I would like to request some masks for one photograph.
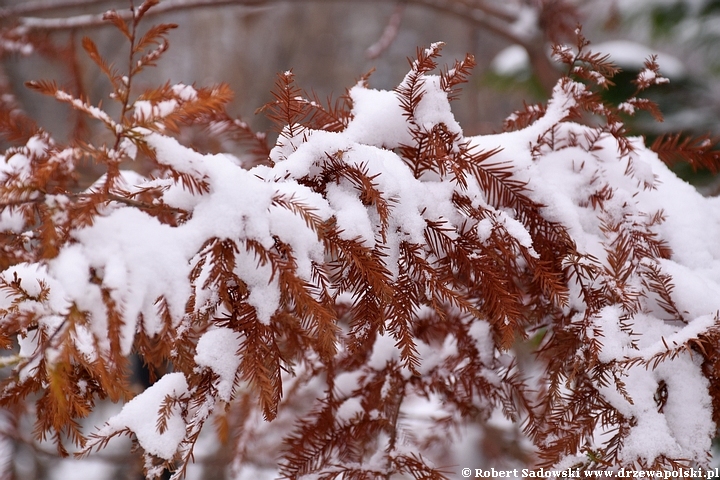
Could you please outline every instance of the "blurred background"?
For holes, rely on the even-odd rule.
[[[442,59],[449,65],[471,52],[478,64],[459,100],[454,103],[454,112],[467,136],[499,132],[506,117],[526,103],[544,102],[563,69],[549,58],[552,43],[575,44],[575,28],[580,23],[593,51],[605,52],[623,69],[605,99],[618,104],[635,90],[630,82],[649,55],[657,54],[661,72],[671,80],[670,84],[647,93],[660,104],[666,120],[660,124],[643,115],[628,120],[630,131],[652,141],[659,133],[674,132],[692,135],[720,133],[720,0],[186,0],[164,0],[149,12],[144,23],[176,23],[180,27],[169,34],[170,48],[154,69],[144,71],[134,84],[137,92],[169,82],[206,86],[225,81],[236,94],[229,111],[259,131],[268,130],[270,123],[255,111],[269,101],[277,73],[292,69],[298,85],[322,99],[339,97],[364,74],[375,69],[368,82],[372,88],[392,89],[402,80],[417,49],[438,41],[446,42]],[[13,111],[18,120],[32,118],[58,141],[91,140],[103,134],[101,126],[87,123],[64,105],[24,87],[26,80],[52,79],[74,94],[83,94],[94,104],[104,103],[110,114],[114,112],[107,81],[82,51],[81,38],[89,35],[97,44],[102,55],[122,70],[127,62],[127,43],[117,31],[100,20],[103,11],[128,9],[129,1],[71,0],[0,0],[0,108]],[[123,442],[90,460],[59,461],[52,448],[32,440],[32,417],[44,412],[0,412],[0,479],[114,479],[139,478],[139,469]],[[499,420],[494,438],[467,438],[467,453],[495,465],[503,465],[503,458],[522,462],[523,440]],[[229,479],[221,451],[210,448],[188,478]],[[184,141],[201,149],[225,151],[242,156],[241,148],[230,141],[210,145],[202,132],[189,132]],[[718,192],[713,177],[678,166],[677,171],[710,195]],[[97,418],[108,418],[114,406],[107,406],[96,412]],[[90,165],[85,173],[91,180],[98,177]],[[14,145],[11,139],[0,139],[3,147]]]
[[[607,52],[628,74],[618,77],[617,99],[627,92],[629,78],[641,67],[646,54],[659,53],[661,70],[673,81],[658,94],[667,118],[664,126],[644,125],[642,129],[702,131],[712,130],[717,119],[720,57],[716,41],[720,33],[720,0],[294,0],[163,0],[146,18],[145,25],[162,22],[180,25],[170,35],[170,48],[156,68],[145,72],[135,87],[139,90],[168,81],[204,85],[227,81],[236,95],[232,110],[259,131],[269,125],[255,110],[271,99],[270,92],[277,73],[293,68],[299,86],[316,92],[321,99],[341,95],[362,75],[375,68],[369,84],[375,88],[392,89],[402,80],[415,49],[440,40],[446,43],[443,56],[448,64],[470,52],[479,64],[454,112],[468,135],[498,131],[504,118],[525,102],[545,101],[555,81],[564,71],[547,59],[551,43],[574,43],[574,28],[580,23],[592,49]],[[72,136],[74,124],[67,108],[22,87],[29,79],[52,79],[88,95],[92,102],[107,101],[108,84],[79,46],[83,35],[94,39],[103,53],[120,68],[126,63],[127,47],[120,33],[98,20],[104,11],[128,9],[128,1],[74,0],[2,0],[0,14],[4,28],[0,45],[4,80],[22,109],[61,140]]]

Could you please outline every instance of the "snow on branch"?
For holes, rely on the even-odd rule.
[[[44,81],[31,85],[104,125],[113,145],[59,144],[41,129],[0,156],[0,243],[4,256],[0,280],[0,346],[12,351],[12,372],[0,382],[0,406],[36,402],[36,437],[52,440],[64,456],[70,444],[82,455],[105,447],[114,436],[129,434],[143,451],[146,477],[157,478],[168,468],[180,479],[192,460],[201,432],[232,440],[235,470],[253,464],[251,447],[281,458],[269,476],[413,476],[437,479],[448,477],[442,462],[462,460],[458,431],[480,437],[496,430],[517,436],[529,451],[509,462],[536,460],[532,467],[610,469],[640,465],[655,469],[704,464],[710,449],[720,406],[718,335],[720,327],[720,220],[715,199],[705,198],[675,176],[639,138],[626,137],[617,108],[602,103],[598,93],[616,70],[579,38],[577,51],[555,49],[573,68],[555,87],[549,102],[516,115],[502,134],[467,137],[450,108],[475,64],[471,56],[437,72],[442,42],[418,50],[407,75],[393,91],[372,89],[365,80],[351,88],[342,102],[324,106],[295,86],[291,71],[280,74],[271,103],[264,108],[282,133],[273,149],[224,109],[231,95],[226,86],[166,85],[134,97],[129,88],[139,64],[149,66],[164,52],[166,24],[136,39],[137,21],[112,20],[130,42],[130,72],[117,72],[95,57],[122,108],[117,117]],[[218,135],[231,130],[250,144],[258,161],[247,164],[226,153],[207,154],[182,144],[179,133],[190,125]],[[107,168],[87,191],[74,191],[73,168],[84,154]],[[705,158],[704,146],[670,137],[655,146],[663,154]],[[86,419],[105,398],[123,405],[94,430]],[[148,370],[152,385],[133,391],[130,358],[136,354]],[[148,162],[152,176],[121,169],[121,163]],[[582,121],[587,111],[597,116],[590,126]]]

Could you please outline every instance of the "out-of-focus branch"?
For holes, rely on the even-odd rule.
[[[517,33],[512,31],[512,24],[518,20],[518,15],[514,12],[491,5],[486,1],[448,0],[405,0],[405,3],[418,5],[456,16],[518,43],[522,40]],[[39,6],[47,2],[32,2],[36,4],[30,7],[26,4],[0,10],[0,17],[17,17],[21,26],[26,29],[47,30],[66,30],[87,27],[93,27],[108,24],[103,19],[103,13],[77,15],[67,17],[45,18],[26,16],[30,13],[40,12]],[[288,0],[165,0],[148,11],[146,15],[158,15],[174,11],[225,6],[261,6],[276,3],[284,3]],[[102,0],[71,0],[56,5],[56,10],[80,5],[87,6],[107,4]],[[337,3],[343,2],[365,4],[387,3],[387,0],[302,0],[307,1]],[[117,11],[121,18],[129,19],[133,15],[129,9],[122,9]]]
[[[490,3],[486,0],[451,0],[455,3],[461,4],[470,9],[482,11],[488,15],[501,19],[508,22],[513,22],[517,20],[517,11],[512,9],[508,9],[505,4],[499,3],[496,5]]]
[[[539,25],[521,26],[523,12],[519,10],[512,12],[497,5],[491,5],[488,1],[456,0],[408,0],[408,3],[418,4],[446,14],[450,14],[473,24],[482,29],[494,34],[510,43],[521,45],[527,51],[531,67],[544,91],[550,95],[560,75],[548,56],[546,49],[546,39]]]
[[[14,6],[0,7],[0,18],[15,17],[68,9],[80,7],[95,6],[112,3],[119,4],[119,0],[62,0],[58,1],[54,0],[38,0],[36,1],[27,1]]]
[[[17,17],[21,29],[50,31],[57,30],[68,30],[80,28],[89,28],[110,25],[103,19],[105,12],[50,18],[27,16],[45,11],[38,7],[46,2],[38,2],[38,5],[31,6],[31,8],[15,7],[10,7],[0,10],[0,17],[9,18]],[[270,3],[278,3],[285,0],[166,0],[146,12],[145,16],[161,15],[170,12],[201,8],[205,8],[236,5],[241,6],[260,6]],[[109,3],[104,0],[71,0],[55,6],[54,10],[58,10],[80,6],[86,7],[103,5]],[[127,20],[132,18],[133,12],[128,8],[116,10],[120,18]]]
[[[532,67],[546,91],[550,92],[559,76],[548,57],[545,48],[545,39],[539,25],[526,24],[521,26],[526,7],[511,9],[501,3],[488,0],[404,0],[403,4],[421,6],[445,14],[454,16],[513,43],[523,46],[528,53]],[[0,10],[0,18],[17,18],[20,31],[36,30],[49,31],[99,27],[109,24],[104,19],[104,13],[98,13],[48,18],[28,16],[41,11],[40,7],[50,2],[38,1]],[[262,7],[277,3],[286,3],[288,0],[165,0],[147,11],[146,15],[159,15],[171,12],[203,8],[212,8],[228,6]],[[67,0],[55,4],[53,10],[57,12],[65,8],[97,6],[109,4],[104,0]],[[372,4],[384,3],[388,0],[301,0],[309,2]],[[133,15],[131,9],[121,9],[116,11],[122,19],[130,19]],[[400,15],[394,13],[386,30],[391,29],[393,22],[398,23]],[[375,47],[388,38],[382,38],[371,49]]]
[[[385,51],[386,51],[393,42],[397,36],[405,9],[405,3],[399,3],[393,12],[380,38],[366,50],[366,55],[368,59],[376,59]]]

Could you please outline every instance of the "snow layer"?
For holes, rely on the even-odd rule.
[[[211,330],[205,333],[198,342],[196,349],[195,363],[200,367],[207,367],[219,376],[216,385],[220,399],[228,403],[231,399],[237,370],[240,364],[240,358],[236,353],[240,348],[240,343],[236,332],[225,327]]]
[[[594,316],[594,323],[600,335],[590,337],[601,342],[600,360],[609,363],[634,359],[649,359],[694,338],[716,325],[720,304],[720,199],[702,197],[694,188],[675,176],[639,139],[631,139],[634,152],[623,157],[615,140],[608,134],[597,142],[598,147],[589,152],[582,144],[575,146],[569,141],[592,137],[592,128],[569,122],[561,122],[553,131],[555,148],[537,156],[537,150],[553,124],[563,117],[574,101],[569,89],[576,87],[557,85],[545,117],[521,131],[472,138],[473,144],[482,149],[503,148],[494,160],[512,162],[518,177],[528,182],[529,195],[544,206],[546,218],[563,224],[576,242],[579,251],[593,256],[602,263],[606,262],[609,240],[602,228],[602,221],[618,221],[629,228],[661,211],[665,220],[652,228],[658,238],[664,239],[672,251],[671,258],[655,260],[653,265],[672,278],[673,297],[687,324],[672,318],[650,299],[642,299],[644,313],[634,315],[630,321],[633,334],[629,336],[620,305],[608,306]],[[703,376],[698,357],[685,352],[662,362],[654,369],[639,365],[624,369],[621,374],[632,404],[612,385],[599,389],[605,398],[626,417],[636,419],[621,459],[629,462],[638,457],[649,463],[662,455],[672,458],[688,458],[702,462],[715,434],[707,379]],[[598,212],[588,206],[588,196],[604,184],[611,188],[612,196]],[[580,318],[587,307],[578,298],[570,303]],[[659,412],[657,392],[666,388],[667,402]]]
[[[230,240],[241,246],[250,240],[270,250],[279,242],[292,248],[300,278],[311,279],[313,263],[324,262],[324,245],[304,219],[276,203],[278,198],[299,202],[322,221],[334,218],[346,239],[360,239],[368,247],[385,242],[385,265],[393,280],[398,276],[399,245],[404,241],[423,244],[427,221],[445,223],[458,230],[470,220],[459,213],[451,201],[461,187],[446,178],[416,178],[396,149],[413,141],[396,93],[355,86],[350,92],[354,114],[344,132],[304,131],[298,137],[282,138],[271,154],[276,165],[243,170],[229,155],[203,155],[164,135],[143,130],[133,131],[157,153],[158,161],[190,180],[132,178],[136,188],[163,186],[162,202],[191,213],[185,222],[173,227],[132,206],[112,204],[89,226],[72,232],[73,242],[62,247],[56,257],[39,265],[18,264],[1,274],[8,283],[16,273],[31,297],[20,308],[37,313],[49,336],[72,306],[88,313],[88,327],[77,326],[76,348],[91,358],[108,350],[108,302],[104,302],[102,289],[107,289],[123,321],[119,339],[123,354],[131,354],[136,334],[142,331],[151,337],[164,329],[186,328],[188,299],[194,293],[196,305],[203,306],[218,295],[209,279],[211,266],[202,262],[207,240]],[[599,360],[609,363],[654,356],[669,338],[681,343],[708,330],[720,305],[720,200],[704,198],[673,174],[637,139],[633,140],[634,153],[620,157],[617,142],[609,135],[600,136],[592,150],[582,143],[595,134],[591,128],[564,120],[584,86],[569,82],[558,84],[544,116],[521,131],[469,138],[472,146],[482,151],[501,149],[492,160],[512,166],[515,179],[527,182],[527,194],[540,205],[546,218],[565,227],[581,252],[607,264],[605,222],[634,222],[663,211],[664,221],[651,228],[672,249],[672,256],[652,265],[673,278],[677,301],[687,323],[667,321],[667,314],[648,298],[633,320],[633,339],[624,330],[619,306],[608,306],[592,317],[602,344]],[[619,411],[637,420],[630,432],[624,459],[642,458],[649,462],[660,455],[701,459],[714,433],[706,382],[696,358],[684,352],[653,370],[635,366],[624,371],[632,404],[612,386],[599,388],[603,397]],[[131,430],[146,451],[167,460],[173,457],[189,429],[177,404],[169,407],[164,429],[158,428],[162,403],[192,393],[184,374],[173,371],[129,402],[99,432],[100,436]],[[229,328],[210,328],[199,338],[194,359],[198,370],[209,369],[218,377],[215,385],[219,400],[232,401],[238,366],[239,337]],[[233,272],[249,289],[247,300],[263,324],[271,324],[283,298],[277,274],[251,251],[238,247]],[[375,208],[361,201],[357,187],[344,180],[329,184],[323,197],[297,181],[315,175],[328,157],[366,172],[389,205],[387,224],[383,225]],[[492,211],[492,216],[473,225],[484,239],[500,227],[527,249],[532,249],[532,236],[512,211],[492,210],[480,185],[471,182],[463,193]],[[450,132],[462,134],[436,76],[425,77],[425,95],[417,106],[417,127],[428,130],[442,121]],[[448,337],[439,348],[418,341],[421,373],[428,373],[457,351],[456,338]],[[397,340],[387,332],[378,335],[367,367],[378,370],[399,359]],[[484,361],[494,360],[490,327],[478,321],[469,328]],[[0,175],[10,170],[24,174],[31,155],[44,147],[34,139],[23,153],[1,163]],[[587,200],[599,187],[607,184],[612,194],[600,211],[593,211]],[[349,398],[339,409],[340,420],[349,420],[361,411],[358,402]],[[39,359],[33,336],[20,337],[22,357]],[[135,111],[139,117],[165,115],[164,107],[138,104]],[[338,377],[336,388],[349,395],[357,378],[349,373]],[[11,213],[0,216],[0,226],[16,232],[21,226]],[[661,412],[653,395],[663,382],[669,399]],[[573,284],[570,306],[582,315],[586,308]],[[6,292],[0,298],[0,308],[10,308],[15,298]],[[180,99],[191,98],[194,92],[182,86],[175,90]],[[159,311],[159,298],[167,305],[171,325]],[[540,142],[552,130],[555,149]],[[22,376],[28,376],[37,364],[29,363]],[[200,269],[198,280],[191,282],[191,270]],[[44,287],[50,292],[45,301],[38,298]]]
[[[181,413],[181,407],[177,402],[173,405],[172,401],[178,399],[188,391],[188,386],[183,373],[170,373],[165,375],[150,387],[127,403],[122,409],[120,413],[112,417],[103,428],[96,432],[98,436],[110,435],[127,429],[134,434],[140,444],[146,452],[168,460],[173,458],[185,436],[186,425]],[[161,410],[167,404],[172,405],[164,415]]]

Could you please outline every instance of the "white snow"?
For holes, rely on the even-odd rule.
[[[482,242],[501,232],[513,239],[531,255],[536,255],[531,234],[513,209],[492,207],[489,196],[472,177],[464,188],[450,176],[430,174],[417,178],[396,149],[413,141],[396,92],[373,90],[359,85],[350,90],[354,114],[344,132],[303,131],[292,138],[282,138],[270,154],[276,165],[244,169],[229,155],[203,155],[162,134],[136,128],[132,133],[156,152],[158,162],[183,175],[182,180],[161,174],[155,179],[129,174],[122,176],[130,190],[162,186],[161,201],[190,215],[173,227],[139,208],[112,201],[90,225],[71,232],[72,241],[62,246],[56,258],[36,263],[15,265],[0,274],[8,284],[17,272],[30,298],[20,303],[6,288],[0,296],[0,309],[18,308],[35,314],[48,335],[60,328],[63,316],[74,306],[87,314],[88,326],[78,326],[73,339],[79,352],[91,360],[108,349],[108,304],[102,301],[105,288],[123,321],[119,337],[123,355],[130,354],[141,327],[150,338],[165,329],[188,328],[188,298],[195,294],[196,308],[203,308],[218,296],[218,286],[210,283],[212,264],[207,251],[208,241],[231,242],[235,249],[233,274],[247,286],[247,301],[262,324],[271,326],[286,294],[272,262],[264,262],[247,246],[250,242],[276,254],[281,244],[291,248],[300,278],[311,282],[313,265],[326,261],[318,224],[334,219],[344,239],[358,239],[369,249],[383,242],[388,283],[400,276],[398,261],[402,242],[424,245],[427,222],[447,225],[452,239],[461,231],[475,231]],[[580,253],[593,256],[601,266],[609,267],[608,254],[618,234],[608,234],[606,226],[613,223],[621,231],[646,228],[666,242],[672,253],[669,259],[646,260],[673,279],[675,300],[686,322],[669,318],[651,295],[639,298],[640,308],[630,321],[633,334],[628,334],[623,306],[610,304],[591,314],[588,339],[600,342],[599,362],[621,366],[634,359],[647,360],[712,328],[720,305],[720,200],[705,198],[673,174],[639,139],[632,139],[634,153],[621,158],[616,140],[605,132],[590,146],[596,130],[565,119],[579,97],[587,94],[585,85],[569,81],[557,84],[544,116],[522,131],[467,138],[478,151],[501,149],[490,161],[511,167],[513,178],[527,183],[526,195],[539,204],[545,218],[562,226],[573,238]],[[661,454],[701,461],[714,433],[707,383],[697,359],[685,351],[653,368],[636,365],[621,370],[632,404],[612,385],[597,388],[605,400],[626,417],[634,419],[622,456],[629,461],[638,458],[650,463]],[[189,430],[179,404],[171,407],[165,432],[158,431],[159,410],[166,398],[178,399],[192,393],[184,373],[173,371],[129,402],[98,432],[102,435],[131,430],[147,453],[171,459]],[[195,372],[213,371],[218,401],[231,402],[235,394],[241,336],[229,327],[203,326],[194,356]],[[436,75],[423,78],[424,95],[416,109],[416,127],[429,131],[442,123],[449,132],[463,136]],[[362,200],[362,188],[342,176],[327,181],[321,196],[299,180],[316,180],[329,160],[367,173],[388,211],[384,224],[377,206]],[[422,375],[443,368],[447,359],[458,355],[459,337],[448,335],[437,342],[416,341]],[[397,338],[386,324],[376,335],[364,374],[375,373],[401,361]],[[363,409],[356,396],[365,377],[357,372],[339,372],[335,385],[336,394],[348,396],[337,411],[339,421],[350,421]],[[0,162],[0,181],[15,173],[21,180],[29,176],[32,157],[45,153],[50,144],[36,137],[22,151]],[[169,114],[180,101],[192,101],[198,93],[191,87],[177,84],[172,90],[178,99],[158,104],[135,102],[136,117],[150,119]],[[484,364],[497,360],[490,324],[475,319],[467,328]],[[54,352],[38,352],[35,333],[18,337],[21,358],[31,360],[20,374],[22,380],[33,374],[43,353],[51,363]],[[635,60],[647,56],[638,46],[623,42],[595,46],[623,65],[626,52]],[[455,207],[452,196],[460,193],[489,212],[485,219],[470,218]],[[633,271],[624,287],[603,274],[596,282],[607,281],[607,288],[642,289],[641,267]],[[569,281],[574,322],[581,322],[587,312],[576,284]],[[18,233],[25,223],[8,208],[0,213],[0,228]],[[279,198],[296,203],[314,215],[311,223],[277,203]],[[683,74],[681,66],[659,56],[661,71],[671,77]],[[667,386],[668,402],[660,412],[654,395],[662,381]],[[610,194],[599,206],[592,207],[591,197],[605,187]],[[648,227],[638,227],[661,210],[665,221]],[[135,145],[125,141],[120,147],[131,159],[136,155]],[[408,395],[420,410],[436,403]],[[169,321],[157,311],[159,298],[168,305]],[[77,105],[103,121],[111,122],[91,106]],[[554,147],[540,141],[552,132]],[[201,269],[197,280],[189,280],[194,267]],[[64,199],[53,199],[55,207],[62,211]],[[212,411],[206,402],[198,418]],[[334,286],[331,295],[348,294]],[[403,366],[402,374],[407,380],[412,374]],[[488,371],[489,382],[500,381]],[[48,288],[47,299],[38,298]]]
[[[170,373],[165,375],[150,387],[124,405],[120,413],[110,418],[105,426],[98,431],[97,435],[108,435],[127,429],[135,434],[138,441],[146,452],[167,460],[172,459],[185,436],[186,426],[179,404],[174,405],[169,409],[170,414],[165,418],[160,417],[160,410],[167,400],[175,400],[187,393],[188,388],[185,376],[181,373]],[[158,427],[162,420],[165,425],[163,431]]]
[[[233,393],[236,374],[240,363],[240,358],[237,354],[240,348],[240,341],[236,332],[229,328],[221,327],[204,333],[197,344],[194,360],[199,367],[207,367],[219,376],[215,384],[220,398],[226,402],[230,401]]]
[[[180,84],[176,84],[171,87],[174,94],[184,101],[192,101],[197,99],[197,92],[194,87],[188,85]]]
[[[530,63],[529,56],[526,49],[520,45],[515,44],[507,47],[502,50],[495,56],[490,64],[490,68],[499,75],[506,76],[514,76],[529,72],[529,67]]]
[[[343,137],[349,138],[358,143],[380,147],[393,148],[401,144],[410,144],[411,138],[407,129],[407,125],[395,93],[390,91],[381,91],[355,86],[348,92],[353,102],[353,120],[343,132]]]
[[[364,410],[362,407],[360,400],[356,397],[349,398],[341,404],[336,413],[336,418],[338,422],[342,422],[351,420],[357,415],[362,414]]]
[[[703,197],[692,187],[676,177],[638,138],[633,141],[635,151],[629,158],[617,158],[618,147],[609,135],[597,143],[600,148],[588,153],[584,146],[566,146],[569,138],[583,138],[589,128],[564,121],[554,133],[555,150],[548,149],[537,159],[532,159],[532,152],[539,139],[548,132],[549,120],[554,123],[562,118],[572,101],[567,92],[556,88],[546,116],[522,131],[474,138],[473,142],[483,149],[503,147],[495,160],[512,162],[519,177],[527,181],[531,197],[543,205],[546,217],[567,226],[580,251],[604,261],[610,240],[601,229],[603,221],[619,221],[628,228],[662,209],[665,220],[653,228],[672,250],[671,259],[660,259],[657,264],[663,273],[671,275],[674,286],[673,295],[679,309],[689,321],[687,325],[677,322],[664,322],[668,315],[650,301],[642,303],[648,314],[637,314],[630,320],[632,336],[620,325],[623,314],[619,305],[606,306],[594,319],[595,333],[591,329],[590,336],[602,344],[599,360],[609,363],[636,358],[648,360],[701,334],[714,325],[716,312],[720,311],[720,250],[718,246],[718,200]],[[707,383],[696,360],[687,353],[681,353],[675,358],[664,361],[655,369],[638,366],[623,370],[622,378],[634,403],[630,404],[612,385],[600,389],[604,397],[625,416],[636,419],[623,451],[623,459],[640,458],[650,463],[659,456],[698,458],[709,448],[714,432]],[[588,196],[606,183],[614,195],[595,211],[588,205]],[[660,413],[654,397],[660,380],[667,384],[668,402]],[[585,305],[570,300],[575,308],[582,305],[575,321],[581,320]],[[632,162],[632,172],[628,173],[628,162]]]
[[[415,119],[419,126],[423,127],[426,131],[430,131],[434,126],[442,123],[447,127],[450,132],[462,135],[462,129],[455,119],[451,111],[450,105],[440,87],[440,76],[434,75],[425,75],[423,85],[424,94],[415,110]]]

